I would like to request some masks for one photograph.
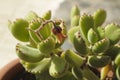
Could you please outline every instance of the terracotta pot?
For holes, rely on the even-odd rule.
[[[16,59],[12,61],[5,66],[0,70],[0,80],[12,80],[16,75],[21,73],[24,69],[20,63],[19,64],[19,59]]]

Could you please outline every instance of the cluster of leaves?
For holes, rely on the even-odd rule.
[[[80,15],[80,11],[78,7],[76,6],[74,6],[71,11],[71,27],[69,31],[68,32],[68,37],[73,45],[75,49],[78,53],[79,55],[84,57],[86,60],[86,65],[88,65],[93,68],[97,70],[99,69],[100,77],[101,80],[103,80],[107,78],[107,77],[111,77],[112,79],[116,77],[117,77],[118,80],[120,79],[120,67],[119,69],[120,63],[120,43],[119,45],[120,37],[120,26],[116,24],[112,23],[109,24],[105,26],[103,26],[103,24],[105,21],[107,15],[105,10],[101,9],[99,9],[92,14],[94,15],[89,15],[85,13],[82,15]],[[108,74],[111,72],[111,73],[109,76]]]
[[[67,33],[66,28],[66,26],[63,20],[52,20],[51,17],[51,11],[46,12],[42,17],[40,17],[34,12],[29,12],[25,18],[21,18],[14,21],[13,22],[9,21],[9,28],[14,37],[18,40],[25,43],[18,43],[16,46],[16,52],[19,58],[21,63],[24,67],[26,71],[30,72],[36,75],[36,79],[39,80],[99,80],[103,80],[108,77],[120,79],[120,46],[118,42],[119,42],[120,38],[120,26],[115,24],[109,24],[105,27],[101,27],[104,22],[106,18],[106,11],[101,9],[97,10],[93,15],[89,15],[85,14],[81,15],[80,14],[79,8],[77,6],[73,6],[71,10],[71,27]],[[65,51],[61,49],[61,45],[63,44],[65,39],[67,36],[73,45],[76,51],[68,50]],[[113,73],[113,75],[108,75],[109,71]]]

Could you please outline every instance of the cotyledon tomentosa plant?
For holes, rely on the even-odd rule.
[[[116,24],[112,23],[104,27],[102,24],[103,24],[106,18],[106,11],[102,9],[98,9],[93,15],[89,15],[84,13],[83,15],[80,15],[79,11],[80,12],[78,7],[76,6],[74,6],[71,11],[71,27],[69,31],[68,32],[68,37],[73,45],[75,49],[79,55],[85,58],[86,62],[84,62],[83,69],[81,70],[84,70],[85,65],[89,66],[96,70],[100,69],[99,70],[100,78],[99,80],[105,80],[111,78],[109,79],[115,80],[119,80],[120,78],[120,44],[119,45],[120,37],[120,26]],[[98,80],[94,78],[89,78],[87,77],[88,80]],[[76,75],[77,78],[80,79],[80,77]],[[85,77],[87,76],[82,76]],[[77,71],[76,72],[77,74]]]
[[[25,69],[27,71],[36,75],[36,80],[103,80],[109,78],[116,79],[120,80],[120,44],[118,43],[120,39],[120,29],[119,25],[115,24],[109,24],[105,27],[101,27],[104,22],[106,18],[106,11],[102,9],[97,10],[93,15],[90,15],[86,14],[80,15],[80,12],[78,7],[77,6],[73,6],[71,10],[71,27],[67,33],[65,22],[61,20],[52,20],[51,17],[51,11],[46,12],[42,17],[40,17],[34,12],[29,12],[25,18],[21,18],[14,21],[13,22],[9,21],[9,28],[14,37],[20,41],[25,43],[18,43],[16,46],[16,52],[19,58],[21,63]],[[69,50],[64,51],[61,47],[67,37],[67,36],[73,45],[75,49],[75,51]],[[113,74],[109,75],[110,71]]]

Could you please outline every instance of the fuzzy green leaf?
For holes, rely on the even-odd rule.
[[[83,75],[85,78],[85,80],[100,80],[98,76],[97,77],[95,73],[94,75],[94,71],[93,73],[89,68],[85,66],[86,67],[83,67],[82,71]]]
[[[73,43],[74,36],[77,31],[79,31],[79,27],[75,26],[77,27],[74,27],[70,28],[67,35],[68,35],[68,39]]]
[[[18,40],[19,40],[23,42],[28,42],[29,40],[29,34],[27,29],[29,25],[27,21],[23,19],[17,19],[13,22],[10,22],[9,26],[8,26],[13,36]]]
[[[23,60],[27,62],[36,62],[41,61],[44,57],[39,51],[38,49],[30,47],[31,46],[21,44],[17,44],[16,47],[16,52],[18,56],[21,60]]]
[[[102,27],[98,27],[96,30],[96,32],[100,41],[102,39],[105,37],[105,29]]]
[[[44,54],[42,55],[50,55],[50,54],[53,50],[54,48],[55,50],[55,40],[51,37],[50,37],[45,40],[39,43],[38,46],[37,46],[40,52]]]
[[[78,53],[79,54],[83,56],[85,56],[87,53],[87,45],[86,47],[85,42],[82,38],[79,31],[74,34],[73,45],[75,49]]]
[[[109,39],[105,38],[97,42],[93,45],[92,50],[94,53],[101,53],[105,51],[109,48]]]
[[[40,39],[36,36],[35,32],[32,31],[30,30],[29,31],[30,36],[33,41],[37,44],[38,43],[42,40],[46,39],[46,38],[48,38],[48,36],[50,36],[51,35],[51,26],[49,24],[46,24],[39,32],[40,35],[41,35]],[[29,25],[29,28],[33,30],[35,30],[38,29],[44,21],[42,20],[42,18],[37,18],[31,21]],[[40,39],[42,39],[40,40]]]
[[[120,45],[116,45],[110,48],[102,54],[105,55],[110,56],[113,61],[117,55],[120,54]]]
[[[96,32],[91,28],[92,29],[89,29],[87,37],[89,42],[92,43],[94,43],[98,41],[98,36]]]
[[[72,73],[74,77],[78,80],[84,80],[83,77],[82,70],[78,68],[74,67],[72,67]]]
[[[45,72],[47,69],[48,71],[48,69],[50,65],[51,60],[48,58],[43,59],[42,61],[34,63],[31,63],[23,61],[21,62],[25,69],[27,71],[34,74],[38,74],[39,72],[39,74]]]
[[[49,73],[52,77],[56,78],[60,78],[66,75],[68,71],[69,65],[63,57],[56,56],[52,56],[51,64],[49,69]]]
[[[67,51],[62,54],[62,55],[66,60],[68,62],[72,65],[77,67],[78,68],[82,65],[84,61],[83,58],[71,50],[67,50]]]
[[[80,11],[77,5],[74,5],[71,10],[71,18],[77,15],[80,15]]]
[[[33,20],[34,19],[39,17],[35,12],[31,11],[24,17],[26,18],[23,18],[29,22]]]
[[[79,21],[80,17],[81,16],[77,15],[71,18],[71,27],[74,27],[79,25]]]
[[[110,63],[111,58],[108,56],[89,56],[88,59],[88,64],[93,67],[96,68],[100,68],[105,66],[106,65]]]
[[[116,57],[114,61],[117,67],[118,66],[120,65],[120,52]]]
[[[94,22],[94,26],[96,27],[101,26],[104,22],[106,18],[106,14],[107,15],[105,10],[101,9],[99,9],[93,14]]]
[[[46,21],[47,20],[51,19],[51,11],[49,9],[46,13],[44,13],[43,17]]]
[[[105,29],[105,36],[110,40],[110,44],[113,45],[117,43],[119,40],[120,42],[120,26],[115,24],[110,24],[106,26]]]
[[[82,36],[85,41],[87,40],[87,34],[89,30],[89,29],[94,27],[94,21],[92,16],[90,15],[85,14],[81,16],[80,19],[79,23],[80,31],[80,32]]]
[[[120,80],[120,64],[116,69],[116,75],[118,80]]]

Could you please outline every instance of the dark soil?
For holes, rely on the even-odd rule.
[[[36,80],[35,75],[27,72],[25,71],[22,72],[16,76],[13,80]]]

